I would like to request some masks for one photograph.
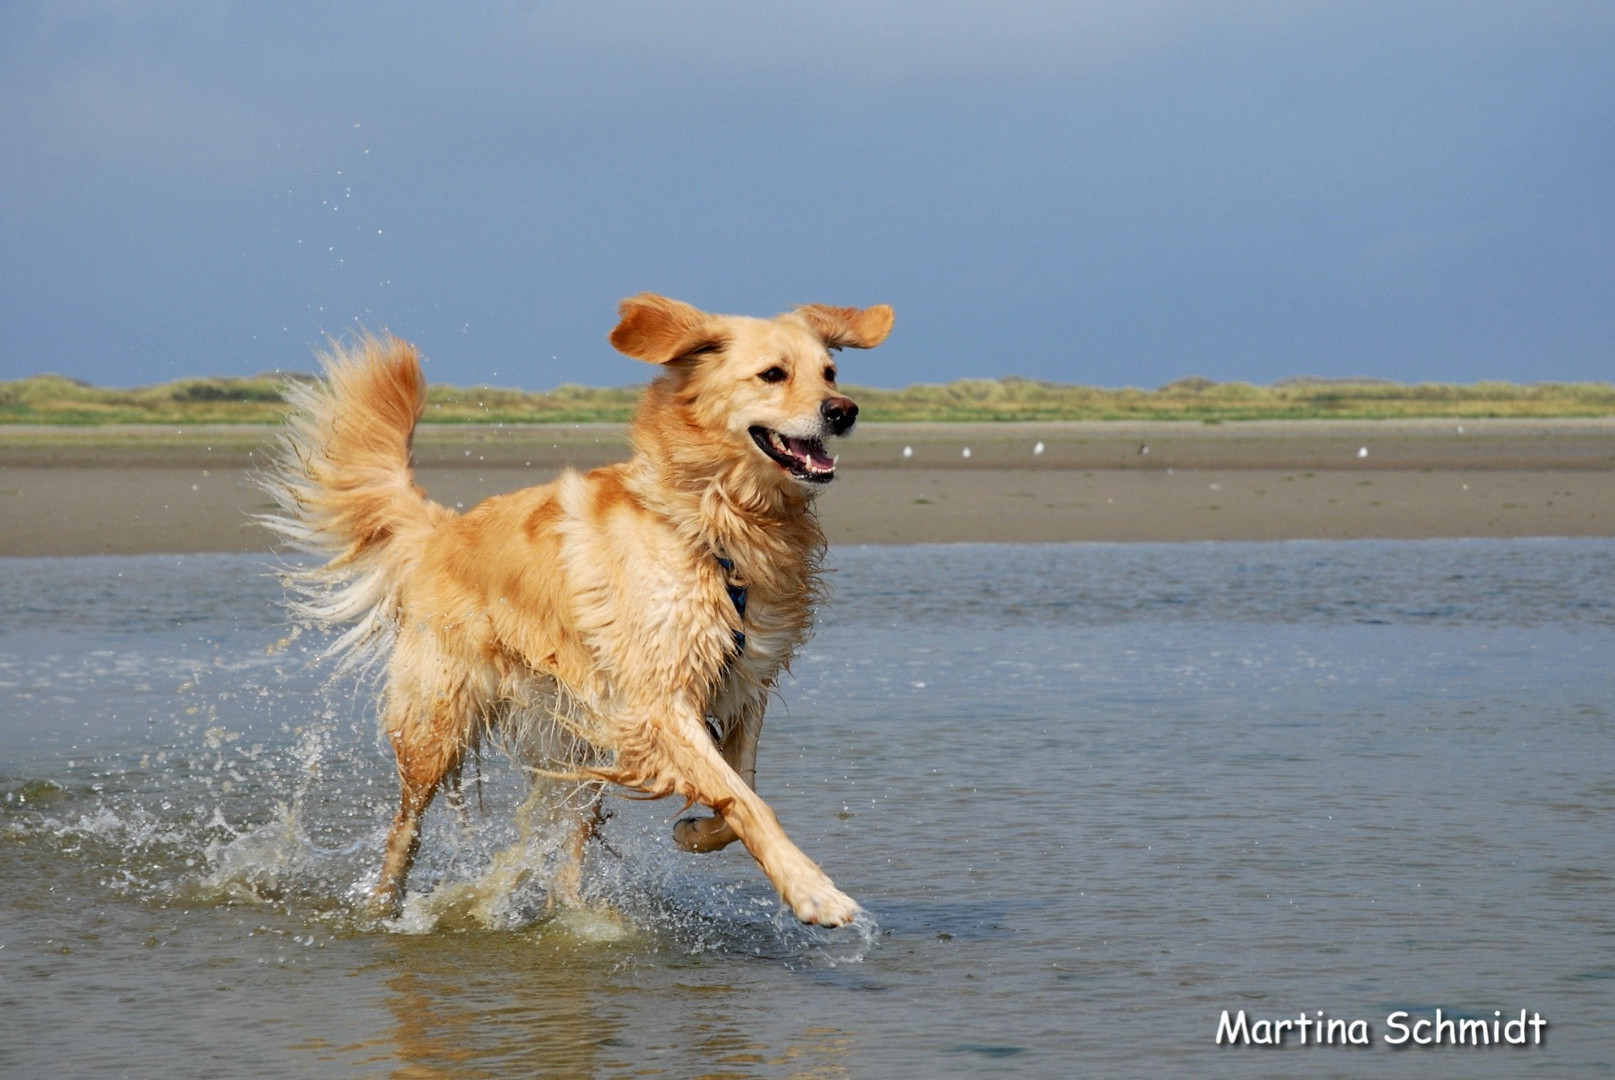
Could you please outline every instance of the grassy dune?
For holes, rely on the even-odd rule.
[[[1186,377],[1156,389],[1112,389],[1011,378],[914,385],[901,390],[849,387],[867,419],[875,421],[1173,420],[1230,421],[1255,419],[1473,417],[1591,417],[1615,415],[1615,386],[1610,383],[1542,383],[1404,384],[1374,380],[1289,379],[1267,386]],[[0,424],[94,425],[103,423],[202,424],[275,422],[286,412],[280,389],[285,380],[309,376],[202,377],[127,390],[96,387],[57,376],[44,375],[0,384]],[[623,422],[629,418],[639,389],[562,386],[546,393],[486,387],[432,386],[425,419],[430,422],[527,423]]]

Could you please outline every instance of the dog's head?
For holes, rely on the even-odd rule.
[[[641,294],[620,303],[621,320],[609,337],[612,345],[627,356],[663,366],[668,376],[657,385],[668,392],[672,403],[708,440],[721,440],[731,453],[751,455],[758,469],[787,482],[822,485],[834,478],[835,462],[824,446],[825,437],[847,435],[857,418],[858,406],[837,389],[834,355],[842,347],[871,348],[883,342],[892,327],[893,309],[882,304],[865,309],[806,305],[771,319],[714,315],[654,294]]]

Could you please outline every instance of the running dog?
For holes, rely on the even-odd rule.
[[[410,444],[425,403],[425,383],[414,348],[396,339],[365,337],[321,356],[325,378],[290,390],[293,408],[275,465],[263,480],[281,510],[263,520],[291,545],[326,558],[322,566],[288,571],[294,613],[315,625],[350,625],[332,649],[385,663],[379,723],[395,754],[401,794],[372,899],[383,913],[396,914],[418,845],[421,816],[441,788],[455,789],[468,756],[492,739],[534,771],[576,781],[566,859],[550,897],[577,904],[581,863],[606,783],[711,808],[713,815],[679,819],[672,834],[681,847],[706,853],[740,840],[800,921],[827,926],[847,924],[861,908],[788,838],[770,807],[753,792],[756,749],[768,696],[810,629],[825,542],[812,502],[836,470],[824,440],[850,432],[859,408],[836,389],[834,352],[880,345],[894,322],[891,308],[807,305],[771,319],[713,315],[665,297],[644,293],[623,301],[609,342],[622,354],[660,367],[634,414],[630,460],[486,500],[462,515],[428,500],[413,476]]]

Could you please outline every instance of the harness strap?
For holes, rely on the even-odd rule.
[[[733,569],[733,560],[722,556],[714,556],[724,573],[726,590],[741,620],[744,621],[747,598],[747,587],[736,585],[729,580],[729,576]],[[737,629],[734,633],[737,655],[745,649],[746,635]]]

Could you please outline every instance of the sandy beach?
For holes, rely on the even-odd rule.
[[[1071,541],[1146,541],[1615,535],[1615,419],[1584,420],[1318,421],[1224,424],[1107,422],[987,424],[863,425],[842,450],[840,476],[821,498],[821,516],[832,544]],[[261,551],[271,538],[251,517],[268,506],[250,478],[273,442],[272,428],[18,428],[0,429],[0,556]],[[624,429],[614,425],[515,428],[447,425],[423,428],[416,442],[418,476],[433,499],[467,508],[484,497],[552,479],[562,467],[588,468],[626,456]]]

